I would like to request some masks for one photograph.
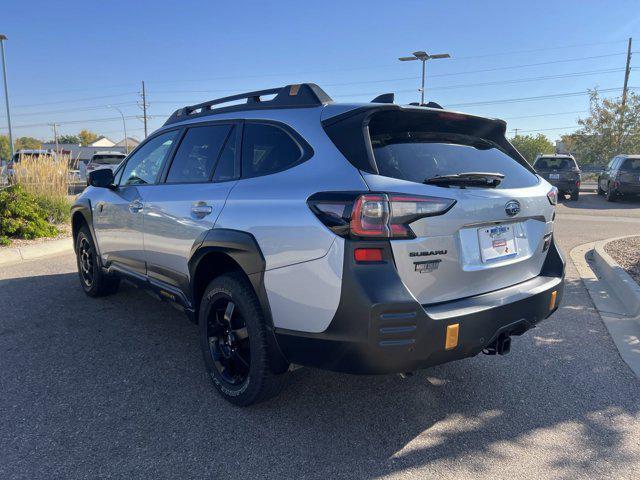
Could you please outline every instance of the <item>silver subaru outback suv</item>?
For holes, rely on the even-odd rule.
[[[522,334],[556,311],[563,293],[564,261],[552,238],[558,190],[542,179],[505,138],[505,122],[445,110],[436,104],[399,106],[393,103],[393,95],[382,95],[369,104],[337,104],[316,84],[299,84],[224,98],[178,109],[163,126],[132,152],[114,173],[109,168],[89,173],[89,186],[73,206],[72,223],[80,282],[87,296],[114,294],[122,279],[150,289],[159,299],[178,305],[198,326],[205,366],[219,394],[234,404],[247,405],[275,396],[293,364],[359,374],[403,373],[483,353],[504,354],[510,350],[511,337]]]

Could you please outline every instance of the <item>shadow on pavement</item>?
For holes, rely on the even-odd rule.
[[[511,464],[514,479],[525,475],[573,478],[592,475],[597,468],[625,472],[637,459],[628,448],[638,430],[640,388],[631,373],[622,367],[606,331],[577,282],[568,282],[565,303],[554,317],[514,342],[509,357],[477,357],[423,371],[404,381],[397,376],[360,377],[303,369],[291,373],[288,387],[278,399],[247,409],[233,408],[216,395],[204,373],[195,327],[180,313],[125,284],[116,296],[89,300],[80,290],[75,273],[0,281],[0,302],[9,307],[0,316],[1,387],[0,404],[0,477],[40,478],[94,476],[256,478],[375,478],[418,470],[443,469],[453,476],[508,475],[498,465]]]

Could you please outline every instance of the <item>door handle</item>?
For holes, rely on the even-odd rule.
[[[213,207],[209,205],[204,202],[196,202],[191,208],[191,213],[193,217],[199,218],[203,218],[208,215],[212,213]]]
[[[137,213],[141,210],[143,209],[143,203],[138,200],[135,200],[129,204],[128,207],[130,212],[133,213]]]

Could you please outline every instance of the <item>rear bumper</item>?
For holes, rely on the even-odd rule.
[[[574,192],[579,191],[579,186],[576,180],[546,180],[550,183],[557,188],[562,192]]]
[[[640,183],[628,183],[620,182],[616,191],[621,194],[632,195],[640,195]]]
[[[276,338],[285,357],[293,363],[347,373],[372,374],[407,372],[476,355],[502,335],[521,335],[554,312],[562,299],[564,283],[564,260],[552,241],[541,275],[520,284],[496,291],[464,299],[433,305],[420,305],[403,285],[392,262],[385,265],[352,265],[343,271],[343,287],[340,305],[332,322],[325,332],[314,334],[276,329]],[[459,324],[458,344],[454,349],[444,349],[447,325]],[[353,244],[346,242],[345,261],[353,257]]]

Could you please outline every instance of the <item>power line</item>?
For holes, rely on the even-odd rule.
[[[515,83],[523,83],[530,81],[567,78],[575,76],[584,76],[602,73],[609,73],[622,70],[618,69],[603,69],[539,77],[519,78],[501,81],[476,83],[436,87],[429,88],[432,90],[442,90],[480,86],[488,86]],[[529,64],[517,65],[470,71],[438,74],[431,75],[431,77],[453,76],[457,75],[513,69],[552,64],[601,58],[619,55],[626,55],[626,53],[611,54],[574,58]],[[131,95],[135,95],[139,92],[124,92],[117,94],[89,97],[23,105],[17,105],[13,108],[28,108],[48,105],[73,103],[96,99],[109,98]],[[381,83],[410,80],[414,80],[419,77],[398,77],[386,79],[330,83],[324,84],[326,87]],[[222,93],[233,92],[238,89],[209,89],[205,90],[164,90],[156,91],[155,94],[180,93]],[[360,93],[336,95],[336,97],[376,95],[377,93],[367,94]],[[217,79],[227,79],[252,78],[245,76],[243,77],[217,77]],[[63,113],[61,111],[53,112],[35,112],[32,114],[47,113]],[[411,90],[400,90],[399,92],[414,92]],[[30,115],[33,113],[22,113],[17,115]],[[187,82],[199,80],[183,80]],[[570,48],[568,47],[556,47],[560,48]]]
[[[11,108],[26,108],[44,106],[49,105],[64,104],[87,101],[89,100],[111,98],[132,95],[134,95],[138,92],[128,92],[124,93],[109,95],[86,97],[77,99],[61,100],[49,102],[40,103],[36,104],[20,105],[15,105]]]
[[[555,98],[562,98],[574,96],[589,95],[590,91],[582,91],[578,92],[570,92],[555,94],[537,96],[513,98],[509,99],[490,100],[484,101],[453,104],[448,104],[446,108],[488,105],[532,101]],[[598,89],[599,93],[606,92],[616,91],[620,88],[610,88],[606,89]],[[629,89],[636,89],[639,87],[629,87]]]
[[[580,48],[603,45],[616,44],[628,41],[625,39],[623,40],[617,40],[613,41],[592,43],[578,44],[562,46],[548,47],[544,47],[533,49],[515,51],[486,54],[472,56],[468,56],[456,57],[456,59],[473,59],[491,57],[508,55],[526,53],[531,53],[535,52],[553,50],[573,48]]]
[[[71,112],[82,111],[98,110],[108,108],[104,105],[95,105],[97,106],[78,107],[69,109],[65,109],[49,111],[40,111],[36,112],[22,113],[15,114],[12,116],[30,116],[39,115],[54,114]],[[135,105],[138,103],[134,101],[132,102],[114,103],[110,105],[118,106],[122,106]],[[5,117],[0,117],[1,118]]]
[[[339,71],[345,71],[386,68],[394,66],[397,64],[388,64],[384,65],[361,67],[314,70],[305,72],[275,73],[267,73],[252,75],[211,77],[200,79],[162,80],[146,81],[149,83],[160,84],[194,82],[202,82],[222,80],[233,80],[255,78],[286,76],[291,77],[307,75],[314,73],[321,73]],[[626,55],[626,52],[619,52],[606,54],[582,57],[577,57],[529,64],[517,65],[451,73],[436,74],[430,76],[435,77],[459,75],[522,68],[545,65],[604,58],[615,56]]]
[[[504,120],[512,120],[530,118],[565,115],[571,114],[575,114],[588,113],[590,110],[582,110],[578,111],[560,112],[550,113],[546,113],[530,115],[521,116],[513,117],[500,117]]]

